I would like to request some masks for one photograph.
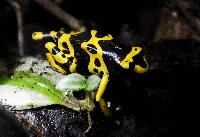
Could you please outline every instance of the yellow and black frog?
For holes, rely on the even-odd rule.
[[[62,31],[52,31],[48,33],[38,32],[34,32],[32,35],[33,40],[45,40],[46,55],[49,62],[52,68],[57,71],[63,74],[77,72],[84,75],[87,75],[87,73],[91,73],[99,75],[101,77],[101,81],[96,94],[96,101],[100,102],[101,109],[104,109],[105,103],[102,96],[106,88],[107,84],[109,80],[109,75],[112,75],[114,71],[116,71],[120,68],[132,70],[138,73],[145,73],[148,69],[148,64],[146,59],[144,53],[143,49],[138,45],[131,45],[131,47],[124,47],[117,44],[114,38],[110,34],[103,36],[96,30],[89,30],[91,31],[65,33]]]

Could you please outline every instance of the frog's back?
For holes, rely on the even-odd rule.
[[[71,36],[70,40],[73,46],[74,46],[75,54],[78,63],[77,70],[78,72],[85,73],[89,68],[89,72],[94,73],[103,73],[103,72],[107,73],[111,71],[115,68],[119,67],[120,62],[125,55],[125,51],[122,51],[122,48],[114,42],[114,40],[111,35],[101,35],[101,33],[95,30],[91,30],[74,35]]]

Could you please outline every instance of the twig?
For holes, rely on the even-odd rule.
[[[73,30],[80,31],[84,31],[85,29],[84,25],[83,27],[80,21],[68,13],[67,13],[62,9],[58,6],[49,0],[35,0],[35,2],[36,2],[51,13],[61,20],[66,24],[70,26]]]
[[[189,20],[193,28],[194,27],[198,33],[199,35],[200,33],[200,20],[196,17],[191,14],[193,13],[191,13],[187,10],[189,5],[187,1],[183,0],[176,0],[177,4],[185,18]]]
[[[19,55],[22,56],[24,55],[24,42],[23,27],[23,18],[22,9],[19,3],[14,0],[7,0],[8,3],[14,8],[16,16],[17,22],[17,28],[18,30],[17,35],[18,47],[19,51]]]

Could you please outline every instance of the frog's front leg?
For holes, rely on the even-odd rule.
[[[105,73],[104,74],[102,78],[97,92],[96,97],[96,101],[98,101],[99,102],[106,88],[108,82],[109,76],[109,74]]]
[[[96,101],[99,102],[100,107],[105,116],[108,117],[112,118],[112,113],[108,107],[107,104],[102,97],[103,94],[106,88],[108,81],[109,78],[109,74],[107,73],[105,73],[102,78],[97,92],[96,97]]]

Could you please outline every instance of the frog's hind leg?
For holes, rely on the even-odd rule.
[[[50,34],[45,34],[42,32],[34,32],[32,35],[32,39],[35,40],[41,40],[46,37],[48,36],[49,38]]]
[[[50,53],[46,53],[47,58],[50,64],[54,70],[63,74],[66,74],[66,71],[61,67],[57,64],[56,63],[53,57]]]
[[[41,32],[34,32],[32,35],[32,39],[35,40],[41,40],[45,38],[51,38],[49,37],[54,38],[58,37],[57,36],[57,33],[59,33],[55,31],[51,31],[49,32],[45,32],[47,33]]]

